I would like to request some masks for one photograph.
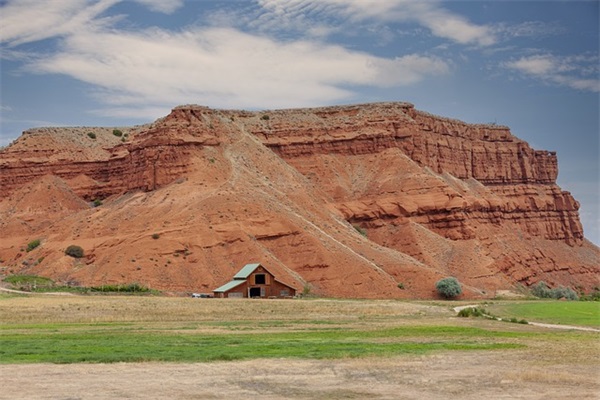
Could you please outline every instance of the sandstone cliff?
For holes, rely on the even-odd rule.
[[[556,153],[534,150],[503,126],[470,124],[427,114],[404,102],[257,112],[212,109],[198,106],[181,106],[153,124],[124,130],[128,138],[115,137],[109,128],[58,128],[30,130],[0,154],[0,227],[1,233],[0,256],[6,271],[35,273],[85,284],[140,282],[156,288],[178,291],[209,290],[225,282],[246,262],[261,261],[300,290],[305,287],[323,295],[353,297],[434,297],[434,281],[452,274],[465,284],[466,296],[493,296],[496,290],[543,281],[588,290],[599,284],[600,250],[584,239],[575,199],[556,185],[558,170]],[[76,261],[62,254],[62,249],[75,242],[86,249],[87,259]],[[29,254],[21,250],[28,241],[41,237],[43,245]],[[101,198],[104,204],[95,208],[86,202]],[[365,238],[356,228],[366,231]]]

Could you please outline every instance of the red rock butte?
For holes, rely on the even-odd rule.
[[[133,282],[175,293],[209,291],[227,282],[245,263],[260,262],[284,282],[322,296],[364,298],[436,298],[435,282],[444,277],[456,276],[463,286],[463,298],[493,297],[497,291],[524,288],[542,280],[553,287],[562,285],[587,292],[600,284],[600,249],[584,238],[576,200],[556,184],[558,169],[556,152],[535,150],[512,134],[508,127],[491,124],[471,124],[422,112],[409,103],[379,103],[316,108],[261,111],[217,110],[195,105],[178,106],[167,116],[147,125],[123,128],[40,128],[29,130],[0,153],[0,273],[38,274],[60,282],[90,286]],[[85,257],[77,260],[63,253],[72,243],[85,249]],[[42,244],[28,253],[27,244],[37,238]]]

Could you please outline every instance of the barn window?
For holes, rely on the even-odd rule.
[[[266,283],[266,279],[265,274],[255,274],[255,284],[264,284]]]

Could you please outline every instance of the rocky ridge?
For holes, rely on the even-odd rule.
[[[95,140],[87,135],[92,128],[59,128],[30,130],[0,154],[0,228],[3,234],[0,257],[11,271],[32,272],[87,284],[138,281],[157,288],[179,291],[210,289],[226,281],[245,262],[262,261],[300,289],[304,287],[324,295],[351,297],[432,297],[434,280],[452,274],[465,284],[466,296],[491,296],[496,290],[543,281],[588,290],[599,283],[600,250],[584,239],[576,200],[556,185],[558,170],[556,153],[534,150],[503,126],[472,124],[426,114],[408,103],[379,103],[374,104],[256,112],[212,109],[193,105],[176,107],[169,115],[148,125],[127,130],[127,141],[114,137],[108,128],[98,128]],[[84,243],[89,251],[85,261],[74,261],[59,251],[72,242]],[[20,250],[24,243],[39,236],[44,244],[29,255]],[[83,200],[103,199],[102,207],[80,206]],[[53,209],[44,206],[43,198],[56,198]],[[40,204],[41,210],[35,211],[27,204]],[[366,231],[366,239],[356,229]]]

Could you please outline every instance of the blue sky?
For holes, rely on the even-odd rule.
[[[0,49],[1,53],[0,146],[8,144],[28,128],[39,126],[126,125],[150,122],[168,113],[175,105],[191,103],[217,108],[267,109],[385,101],[410,101],[420,110],[475,123],[493,122],[509,126],[513,133],[537,149],[559,152],[559,185],[579,199],[586,237],[600,244],[599,175],[599,22],[599,1],[499,1],[325,0],[189,1],[179,0],[0,0]]]

